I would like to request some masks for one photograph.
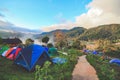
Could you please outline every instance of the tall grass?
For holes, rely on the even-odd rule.
[[[99,56],[93,55],[87,55],[87,60],[91,63],[89,64],[93,65],[97,72],[98,78],[99,76],[99,80],[117,80],[115,76],[117,75],[115,70],[111,67],[107,60],[102,60]]]

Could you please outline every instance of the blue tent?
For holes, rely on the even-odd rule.
[[[98,54],[98,53],[95,49],[92,53],[95,55]]]
[[[109,61],[111,63],[115,63],[119,65],[120,65],[120,59],[115,58]]]
[[[27,47],[22,50],[21,51],[14,62],[15,64],[20,65],[27,69],[29,71],[34,70],[35,66],[35,65],[39,65],[42,66],[43,65],[45,61],[49,60],[50,62],[50,58],[48,54],[48,53],[45,48],[39,45],[34,44],[32,45],[31,45]]]
[[[62,64],[66,62],[66,59],[65,58],[55,57],[57,58],[53,58],[52,61],[54,63],[58,64]]]

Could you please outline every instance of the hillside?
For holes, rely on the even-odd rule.
[[[48,32],[45,32],[41,33],[41,31],[31,30],[22,28],[14,27],[1,27],[0,25],[0,36],[3,37],[9,37],[13,36],[12,37],[16,36],[18,37],[22,37],[26,35],[35,37],[36,39],[41,38],[41,37],[46,35],[49,36],[53,36],[53,33],[57,31],[60,31],[67,35],[67,36],[72,38],[75,37],[79,37],[80,40],[89,40],[104,39],[108,39],[112,40],[115,39],[119,39],[120,37],[120,24],[110,24],[108,25],[102,25],[94,28],[86,29],[82,27],[75,27],[69,30],[63,29],[59,29]]]
[[[56,29],[58,30],[54,30],[49,32],[43,32],[40,34],[34,35],[34,36],[36,39],[41,38],[42,38],[42,37],[47,35],[48,36],[53,36],[55,32],[60,31],[63,33],[66,33],[70,30],[62,29]]]
[[[77,37],[83,33],[84,33],[84,32],[86,29],[82,27],[75,27],[71,29],[66,33],[68,36],[69,37]]]
[[[69,37],[76,37],[83,33],[86,29],[82,27],[75,27],[69,30],[63,29],[59,29],[48,32],[44,32],[35,36],[37,38],[39,38],[46,35],[48,36],[52,36],[55,32],[59,31],[65,34]]]
[[[56,29],[58,30],[54,30],[49,32],[44,32],[40,35],[44,35],[53,34],[55,32],[60,31],[64,33],[68,32],[68,30],[64,29]]]
[[[120,24],[110,24],[108,25],[103,25],[93,28],[87,30],[81,35],[80,35],[79,39],[82,40],[90,40],[103,39],[111,39],[109,40],[119,39],[120,37]]]

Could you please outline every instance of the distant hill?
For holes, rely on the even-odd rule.
[[[83,33],[86,29],[81,27],[75,27],[69,30],[63,29],[59,29],[48,32],[44,32],[40,34],[36,35],[36,38],[40,38],[40,37],[44,36],[48,35],[46,36],[51,36],[55,33],[54,32],[60,31],[65,34],[69,37],[74,37],[78,36]]]
[[[48,36],[53,36],[54,34],[54,32],[60,31],[64,33],[66,33],[70,30],[62,29],[56,29],[58,30],[54,30],[49,32],[44,32],[40,34],[35,35],[34,37],[36,38],[40,38],[47,35]]]
[[[9,37],[21,37],[26,35],[29,34],[28,36],[32,34],[32,35],[40,33],[39,34],[42,32],[39,30],[32,30],[24,28],[12,26],[0,26],[0,37],[6,37],[4,38]]]
[[[53,36],[53,33],[57,31],[60,31],[67,35],[69,37],[74,38],[72,37],[76,38],[76,37],[81,40],[89,40],[104,39],[120,39],[120,24],[111,24],[107,25],[103,25],[96,27],[88,29],[86,29],[82,27],[75,27],[69,30],[63,29],[59,29],[48,32],[43,32],[42,34],[40,30],[31,30],[23,28],[17,27],[13,27],[15,26],[11,27],[6,26],[4,27],[0,26],[0,37],[17,37],[15,36],[19,37],[23,37],[24,36],[25,38],[31,36],[37,39],[42,37],[46,35],[49,36]]]
[[[21,36],[25,34],[22,33],[18,33],[20,32],[15,33],[3,31],[0,31],[0,37],[4,38],[15,37],[23,37]]]
[[[51,31],[49,32],[44,32],[40,35],[46,35],[53,34],[55,32],[60,31],[64,33],[68,32],[70,30],[62,29],[58,29],[56,30]]]
[[[68,37],[77,37],[81,35],[83,32],[84,34],[84,32],[86,29],[82,27],[75,27],[71,29],[66,33]]]
[[[103,39],[111,39],[109,40],[113,39],[111,40],[116,39],[120,39],[120,24],[110,24],[108,25],[103,25],[93,28],[87,30],[81,35],[80,35],[79,39],[82,40],[90,40]]]

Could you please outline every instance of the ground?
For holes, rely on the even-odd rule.
[[[94,68],[90,65],[86,59],[86,58],[85,54],[84,56],[79,57],[78,62],[75,67],[72,74],[73,78],[72,80],[99,80],[96,74],[96,72]]]
[[[0,56],[0,80],[34,80],[34,76],[35,76],[34,72],[29,72],[23,68],[18,66],[12,63],[14,62],[12,61]]]

